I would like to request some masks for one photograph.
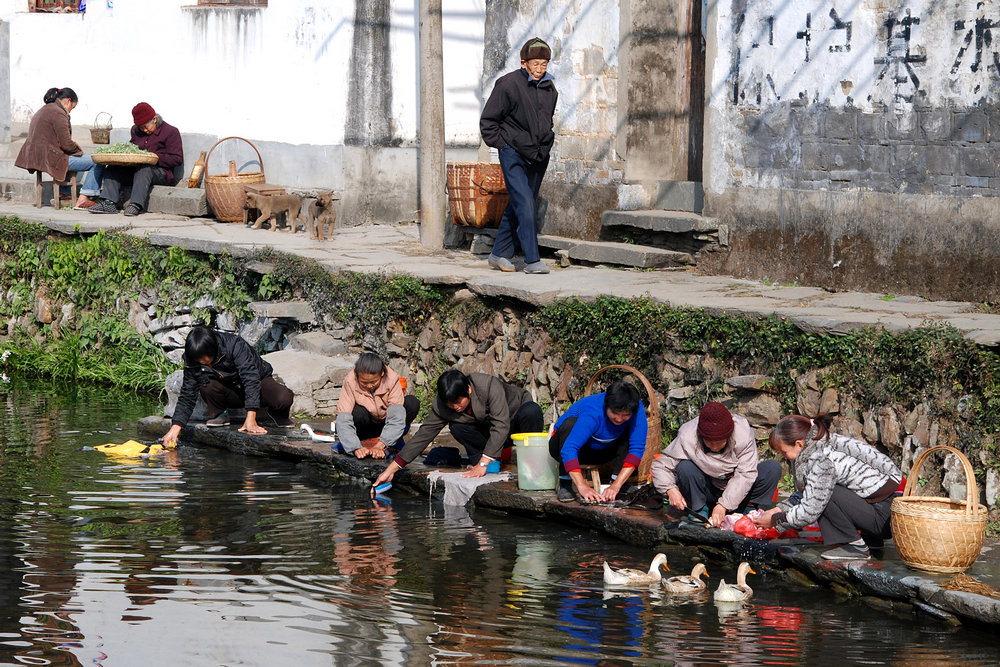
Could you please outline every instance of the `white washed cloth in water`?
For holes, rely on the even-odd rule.
[[[445,492],[443,501],[445,505],[454,505],[463,506],[468,503],[478,486],[496,482],[509,480],[513,478],[510,472],[505,472],[488,474],[478,478],[463,478],[461,472],[445,473],[439,470],[432,470],[428,477],[431,495],[439,481],[444,482]]]

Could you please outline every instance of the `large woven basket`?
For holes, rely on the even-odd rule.
[[[485,162],[451,162],[446,165],[447,188],[449,200],[449,210],[453,223],[460,226],[485,227],[498,227],[509,198],[500,164]]]
[[[106,112],[100,112],[95,118],[94,126],[90,129],[91,139],[94,144],[110,144],[110,133],[112,126],[112,116]],[[102,114],[108,116],[107,122],[101,122],[100,120]]]
[[[891,507],[891,524],[894,542],[900,556],[910,568],[933,573],[954,573],[963,572],[976,561],[982,548],[987,520],[987,508],[978,502],[978,489],[971,464],[961,452],[952,447],[941,445],[927,450],[920,455],[910,470],[903,495],[893,500]],[[914,492],[922,465],[931,454],[942,450],[956,455],[962,464],[966,477],[966,498],[964,502],[941,497],[915,496]]]
[[[154,165],[158,163],[159,157],[155,154],[110,153],[92,153],[91,158],[95,164],[128,166],[141,165]]]
[[[259,152],[251,142],[241,137],[231,136],[222,139],[215,143],[209,151],[205,161],[205,167],[204,188],[208,202],[216,219],[225,222],[243,222],[245,195],[244,186],[265,182],[262,159]],[[235,161],[229,161],[229,174],[221,174],[213,175],[208,172],[212,153],[219,144],[230,139],[238,139],[250,145],[256,153],[262,171],[256,172],[246,172],[238,173]]]
[[[638,370],[628,365],[609,365],[598,370],[589,380],[585,390],[585,395],[592,395],[597,378],[608,371],[615,370],[625,371],[636,377],[647,392],[649,413],[647,418],[648,426],[646,448],[638,469],[636,484],[642,484],[648,481],[651,465],[656,455],[662,448],[662,440],[659,407],[659,397],[646,377]]]

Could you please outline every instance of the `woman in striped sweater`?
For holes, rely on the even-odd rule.
[[[823,558],[830,560],[870,559],[869,547],[880,548],[885,538],[890,537],[890,506],[896,490],[902,479],[902,472],[889,458],[865,442],[830,432],[830,417],[822,413],[811,420],[800,415],[782,417],[771,434],[769,441],[770,447],[790,462],[796,490],[802,495],[798,503],[790,498],[764,514],[757,522],[762,528],[798,529],[818,520],[825,545],[840,545],[822,553]]]

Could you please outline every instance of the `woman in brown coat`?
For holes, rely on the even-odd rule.
[[[47,173],[56,181],[66,181],[68,171],[87,172],[75,208],[85,210],[95,204],[89,197],[96,197],[100,191],[100,179],[103,168],[99,165],[95,165],[90,156],[84,155],[80,146],[73,140],[70,113],[77,105],[78,99],[76,92],[68,88],[49,88],[43,99],[45,105],[32,117],[27,138],[16,159],[15,166],[25,169],[32,173],[39,171]],[[61,196],[69,190],[62,187],[60,199],[69,198]]]

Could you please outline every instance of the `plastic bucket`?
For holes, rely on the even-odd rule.
[[[522,433],[510,435],[515,444],[518,475],[518,488],[524,490],[555,490],[558,479],[558,462],[550,456],[548,444],[549,438],[549,433]]]

